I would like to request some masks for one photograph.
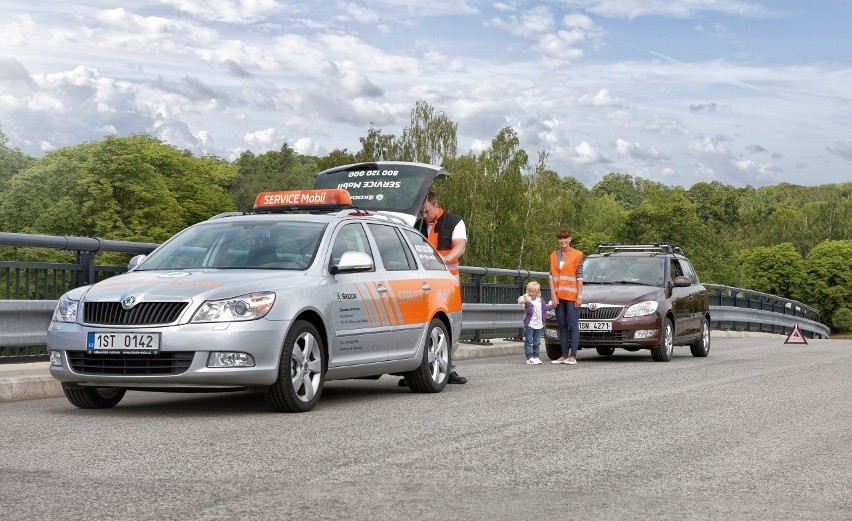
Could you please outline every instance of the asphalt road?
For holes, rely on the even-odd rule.
[[[269,413],[261,396],[242,393],[207,395],[130,393],[115,410],[79,411],[62,398],[0,403],[0,510],[4,519],[123,520],[255,519],[761,519],[852,519],[852,340],[823,340],[804,345],[785,345],[781,337],[714,339],[709,358],[692,358],[687,348],[678,348],[670,363],[653,363],[648,352],[619,352],[608,360],[591,351],[580,351],[577,366],[526,366],[520,356],[465,360],[459,366],[471,381],[436,395],[416,395],[396,386],[396,378],[329,383],[316,410],[299,415]]]

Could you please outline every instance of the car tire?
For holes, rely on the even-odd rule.
[[[641,349],[638,347],[624,347],[623,349],[630,352],[637,352]]]
[[[596,347],[596,350],[599,355],[604,356],[611,356],[615,353],[615,348],[613,347]]]
[[[112,408],[120,402],[126,393],[126,389],[114,387],[81,387],[73,385],[62,384],[62,389],[69,402],[75,406],[82,409],[99,409]]]
[[[710,329],[709,324],[706,318],[702,318],[701,323],[700,336],[691,344],[690,348],[691,352],[694,357],[707,357],[710,350]]]
[[[274,411],[299,413],[310,411],[318,402],[324,387],[325,352],[322,340],[317,330],[309,321],[297,320],[292,326],[285,339],[279,362],[279,376],[275,383],[271,385],[265,396],[267,403]]]
[[[674,337],[674,328],[672,322],[668,317],[663,320],[663,326],[659,343],[657,346],[651,349],[651,354],[654,361],[663,362],[670,361],[673,353]]]
[[[445,324],[442,320],[435,318],[430,323],[424,344],[422,363],[417,369],[405,374],[405,379],[410,390],[417,393],[436,393],[442,391],[447,384],[449,377],[449,370],[451,363],[451,340]]]
[[[546,343],[545,346],[547,355],[550,360],[555,360],[562,357],[561,348],[561,344],[556,344]]]

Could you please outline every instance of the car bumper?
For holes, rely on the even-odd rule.
[[[659,316],[653,315],[652,316],[629,318],[612,321],[612,331],[580,331],[580,348],[587,347],[598,347],[602,346],[650,348],[659,345],[661,334],[662,320]],[[559,333],[558,326],[554,323],[546,323],[543,336],[546,343],[555,344],[559,343]]]
[[[61,382],[85,385],[116,386],[143,388],[238,388],[270,385],[276,381],[283,339],[290,323],[262,320],[221,324],[188,324],[157,328],[94,328],[73,324],[52,322],[48,332],[47,343],[49,352],[59,352],[58,365],[50,365],[50,374]],[[114,354],[106,355],[88,352],[86,348],[88,332],[128,331],[160,332],[160,348],[158,354]],[[237,352],[249,354],[255,363],[253,367],[207,367],[210,352]]]

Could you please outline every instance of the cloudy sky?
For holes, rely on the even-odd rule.
[[[302,154],[323,155],[338,147],[355,152],[371,123],[386,133],[400,135],[417,100],[424,100],[458,124],[460,152],[483,150],[502,127],[512,126],[531,158],[546,150],[550,167],[590,186],[610,171],[686,187],[700,181],[717,181],[736,186],[788,183],[811,185],[852,181],[852,1],[846,0],[432,0],[426,1],[142,0],[0,0],[0,127],[12,146],[38,157],[50,150],[116,135],[149,133],[181,149],[232,159],[245,149],[260,153],[288,144]]]

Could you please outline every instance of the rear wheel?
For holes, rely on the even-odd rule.
[[[613,347],[596,347],[596,350],[599,355],[604,356],[611,356],[615,353],[615,348]]]
[[[124,388],[110,387],[80,387],[63,383],[62,388],[65,395],[69,402],[75,406],[82,409],[98,409],[111,408],[118,404],[122,399],[126,392]]]
[[[275,383],[271,385],[266,395],[267,402],[273,410],[281,412],[306,412],[311,410],[317,403],[322,393],[324,385],[324,348],[320,335],[312,324],[302,319],[294,323],[285,340],[279,363],[279,376]]]
[[[555,360],[562,357],[561,350],[561,344],[556,344],[546,343],[545,346],[547,355],[550,360]]]
[[[663,320],[663,330],[662,328],[659,344],[651,350],[651,354],[654,361],[666,362],[671,360],[673,349],[674,328],[672,322],[668,317]]]
[[[409,388],[414,392],[421,393],[434,393],[442,391],[447,384],[450,364],[450,346],[451,340],[447,332],[445,324],[441,320],[436,318],[431,321],[426,337],[422,363],[417,369],[404,375]]]
[[[690,348],[691,352],[694,357],[704,357],[708,356],[710,348],[710,328],[706,318],[702,318],[701,329],[699,337],[691,344]]]

